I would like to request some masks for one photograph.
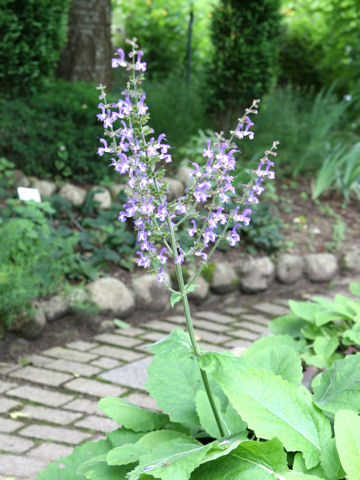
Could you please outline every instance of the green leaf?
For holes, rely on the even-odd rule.
[[[360,324],[355,324],[352,329],[347,329],[343,334],[343,342],[347,344],[348,345],[355,345],[360,346]]]
[[[193,470],[198,467],[207,454],[207,452],[213,448],[213,444],[202,445],[195,440],[190,438],[187,441],[178,439],[170,441],[153,450],[149,453],[141,457],[140,461],[138,466],[128,474],[128,480],[137,480],[141,474],[148,474],[163,480],[188,480]]]
[[[114,324],[117,328],[122,329],[126,329],[130,328],[131,325],[128,323],[122,320],[118,319],[114,319]]]
[[[294,385],[269,371],[250,369],[246,371],[240,371],[227,362],[225,357],[220,357],[215,353],[208,353],[207,367],[223,389],[233,406],[238,412],[242,418],[255,433],[257,437],[267,439],[277,436],[288,451],[302,451],[308,468],[315,466],[319,463],[321,449],[331,435],[329,421],[313,406],[310,394],[305,387]],[[211,356],[214,360],[212,366],[209,362]]]
[[[315,475],[320,478],[325,479],[326,478],[323,470],[320,464],[310,469],[306,467],[304,459],[302,453],[299,452],[295,454],[293,464],[293,470],[297,472],[297,473],[301,473],[311,475]]]
[[[118,429],[113,431],[107,434],[107,438],[110,440],[112,447],[116,447],[127,443],[134,443],[138,441],[144,434],[143,432],[135,432],[131,430],[128,430],[124,428],[120,428]]]
[[[315,323],[315,317],[317,313],[321,311],[321,307],[315,303],[309,302],[300,302],[289,300],[289,306],[291,310],[295,315],[304,320],[311,323]]]
[[[283,479],[284,473],[288,472],[286,457],[282,444],[277,438],[266,442],[246,441],[241,443],[238,448],[232,451],[227,455],[220,458],[214,461],[206,463],[199,467],[191,477],[191,480],[268,480]]]
[[[327,359],[331,357],[339,346],[339,340],[335,337],[327,338],[321,337],[319,337],[314,340],[313,346],[314,350],[317,355],[322,356]]]
[[[176,303],[180,302],[182,300],[183,296],[181,293],[175,292],[170,294],[170,303],[172,308],[174,307]]]
[[[109,466],[106,460],[106,455],[101,455],[96,457],[92,458],[84,463],[79,467],[77,471],[77,475],[84,475],[87,479],[92,480],[126,480],[126,475],[131,469],[131,467],[127,467]]]
[[[105,397],[98,402],[99,409],[103,411],[109,417],[115,421],[120,425],[137,432],[144,432],[159,429],[168,423],[169,419],[168,415],[160,413],[155,411],[144,409],[123,400],[117,397]]]
[[[199,285],[197,284],[189,284],[191,285],[186,285],[185,289],[185,293],[188,294],[193,292]]]
[[[259,370],[262,369],[272,371],[275,375],[279,375],[284,379],[297,385],[301,385],[303,375],[302,370],[302,366],[300,358],[296,352],[291,348],[285,345],[284,345],[279,348],[279,346],[270,347],[255,351],[255,353],[251,351],[251,348],[242,355],[248,366]]]
[[[269,322],[269,327],[271,331],[275,334],[282,335],[288,335],[295,338],[302,338],[303,334],[301,333],[301,329],[306,325],[306,321],[293,314],[288,314],[277,318]]]
[[[87,477],[77,475],[77,469],[85,462],[97,456],[106,454],[111,448],[111,443],[107,440],[101,440],[97,442],[87,442],[83,445],[75,448],[71,455],[61,458],[57,461],[49,464],[46,469],[38,474],[37,480],[83,480]]]
[[[335,432],[336,444],[342,466],[346,473],[346,478],[349,480],[360,480],[360,417],[353,412],[348,410],[341,410],[336,413],[334,427],[335,425]]]
[[[314,475],[296,472],[289,472],[284,475],[284,478],[287,480],[321,480],[325,477],[321,477]]]
[[[315,324],[319,327],[320,327],[330,322],[332,322],[338,320],[340,316],[338,313],[330,311],[323,311],[315,314]]]
[[[340,462],[339,455],[336,446],[335,438],[331,438],[324,446],[321,455],[321,466],[327,478],[331,480],[335,480],[344,479],[345,473]]]
[[[321,380],[314,388],[314,393],[313,400],[318,407],[326,411],[334,414],[341,409],[348,409],[359,413],[360,407],[360,352],[340,360],[335,361],[331,367],[319,376]]]
[[[284,346],[290,348],[296,352],[300,353],[304,348],[305,341],[304,339],[296,341],[292,336],[284,334],[285,335],[268,335],[261,338],[252,343],[252,344],[241,357],[246,358],[261,351],[266,348],[278,348],[280,349]]]
[[[323,333],[320,327],[318,327],[314,324],[306,324],[301,330],[301,332],[305,338],[310,340],[314,340],[318,337],[323,335]]]
[[[356,296],[360,297],[360,282],[351,282],[349,285],[349,289],[352,294]]]

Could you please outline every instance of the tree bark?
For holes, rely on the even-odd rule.
[[[57,71],[57,76],[64,79],[72,82],[78,80],[105,84],[110,90],[111,86],[111,7],[110,0],[72,0],[69,13],[68,32],[68,38],[67,43],[61,54],[60,60]]]

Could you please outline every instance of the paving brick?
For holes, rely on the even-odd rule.
[[[127,336],[132,337],[139,335],[143,333],[144,333],[144,329],[137,327],[129,327],[131,328],[118,329],[113,332],[113,333]]]
[[[40,459],[44,459],[47,463],[51,462],[56,461],[60,458],[64,457],[71,454],[74,448],[63,445],[55,443],[43,443],[34,448],[27,453],[27,457],[32,457]]]
[[[15,435],[11,435],[0,433],[0,451],[2,450],[6,452],[15,453],[22,453],[30,449],[34,444],[31,440],[25,439]],[[0,465],[0,472],[1,470],[1,463]]]
[[[261,332],[256,332],[248,330],[243,328],[239,328],[238,330],[233,332],[233,336],[243,339],[247,339],[251,341],[254,341],[259,338],[262,334]],[[226,345],[230,344],[227,341]]]
[[[69,395],[57,392],[50,391],[25,385],[27,386],[22,386],[8,392],[6,393],[12,396],[21,398],[30,401],[50,406],[57,407],[61,406],[70,401],[73,397]]]
[[[23,429],[20,433],[24,436],[37,439],[55,441],[69,444],[73,445],[77,445],[84,441],[92,436],[84,432],[78,430],[60,427],[51,426],[47,425],[42,425],[34,424]]]
[[[25,360],[37,367],[45,367],[53,360],[48,357],[36,354],[32,354],[34,355],[27,356],[26,355]]]
[[[20,480],[20,476],[27,480],[31,480],[36,477],[34,476],[47,466],[48,461],[20,456],[0,454],[0,475],[13,477]]]
[[[0,393],[4,393],[5,392],[11,388],[12,388],[18,385],[17,384],[3,381],[0,380]]]
[[[172,315],[167,317],[167,320],[170,322],[178,324],[186,325],[185,316],[183,315]]]
[[[78,341],[71,342],[67,344],[66,343],[67,348],[68,348],[84,352],[85,351],[86,351],[93,347],[94,345],[93,343],[87,342],[80,340],[76,340]]]
[[[104,373],[99,376],[100,378],[131,388],[145,390],[145,386],[144,386],[147,376],[147,368],[151,362],[152,358],[150,357],[146,357],[142,359],[117,368]]]
[[[24,413],[28,417],[34,419],[62,425],[66,425],[71,423],[80,418],[83,415],[80,413],[76,413],[58,409],[52,409],[47,407],[27,405],[23,409],[20,413]]]
[[[229,306],[224,309],[225,313],[227,313],[234,316],[237,316],[244,313],[248,312],[248,309],[244,307],[236,306]]]
[[[104,356],[121,360],[126,361],[133,361],[138,359],[144,355],[130,350],[126,350],[121,348],[117,348],[109,346],[104,345],[91,350],[95,354],[100,356]]]
[[[247,348],[251,345],[252,341],[253,340],[241,339],[237,339],[229,342],[226,345],[227,348],[230,349],[241,347],[243,347]]]
[[[74,426],[86,429],[98,431],[99,432],[108,433],[114,430],[120,426],[116,422],[112,420],[107,418],[103,418],[96,416],[92,416],[90,415],[77,422]]]
[[[234,330],[230,331],[229,333],[234,336],[241,336],[242,329],[243,330],[249,330],[259,334],[268,333],[270,333],[270,331],[267,326],[268,325],[261,325],[246,321],[240,321],[234,324]]]
[[[98,342],[123,347],[130,348],[141,343],[141,340],[129,337],[123,337],[118,334],[116,335],[107,333],[103,333],[94,337],[94,339]]]
[[[122,398],[126,401],[134,404],[143,408],[146,408],[155,410],[159,410],[157,406],[156,402],[151,396],[136,392]]]
[[[18,406],[19,404],[19,403],[13,400],[8,399],[4,398],[0,398],[0,413],[4,413]]]
[[[177,328],[177,325],[173,323],[170,323],[170,321],[166,321],[154,320],[155,321],[151,321],[144,324],[144,328],[151,330],[158,330],[166,333],[170,333],[174,328]]]
[[[64,360],[56,360],[49,363],[48,368],[51,369],[64,372],[70,372],[74,375],[91,376],[95,375],[101,371],[101,369],[97,367],[91,365],[75,362]]]
[[[13,432],[23,426],[24,424],[21,422],[10,419],[0,417],[0,432],[9,433]],[[0,444],[0,448],[1,450],[1,446]]]
[[[90,361],[96,359],[97,355],[90,353],[81,352],[74,350],[61,347],[54,347],[49,349],[42,352],[43,355],[47,355],[51,357],[56,357],[54,358],[84,363],[88,363]]]
[[[101,357],[91,362],[91,365],[94,365],[99,367],[103,369],[111,369],[118,366],[122,364],[122,362],[115,360],[111,358],[105,357]]]
[[[87,399],[85,399],[80,398],[74,400],[68,404],[63,407],[63,408],[88,414],[96,414],[100,416],[105,416],[105,415],[102,411],[98,409],[98,402]]]
[[[262,302],[260,303],[254,304],[253,307],[254,308],[263,312],[268,315],[277,316],[284,315],[288,313],[289,313],[290,309],[273,303],[267,302]]]
[[[142,352],[147,355],[150,355],[151,353],[150,349],[149,348],[152,344],[153,342],[146,341],[146,342],[141,345],[136,347],[136,351],[138,351]]]
[[[59,373],[52,371],[35,367],[29,366],[25,367],[10,374],[11,377],[18,378],[26,380],[44,385],[56,387],[59,386],[68,380],[72,378],[71,376],[63,373]]]
[[[144,335],[142,335],[142,339],[148,341],[150,344],[150,342],[154,343],[164,339],[167,335],[165,333],[155,332],[151,332]]]
[[[216,312],[207,311],[203,311],[201,312],[196,312],[195,316],[196,318],[200,318],[208,320],[212,320],[219,323],[231,323],[235,320],[233,316],[221,314]]]
[[[207,332],[207,331],[196,328],[193,330],[195,331],[195,335],[200,338],[200,340],[210,343],[218,344],[230,340],[230,337],[226,335],[220,333],[214,334],[216,333]]]
[[[0,362],[0,374],[6,375],[12,371],[17,370],[15,369],[21,368],[21,366],[17,364],[4,363]]]
[[[208,330],[214,332],[224,332],[228,330],[229,328],[228,324],[221,324],[213,322],[207,320],[199,319],[195,318],[194,323],[195,327],[200,328],[204,330]]]
[[[256,314],[243,314],[240,319],[241,320],[248,320],[252,322],[261,324],[265,324],[267,325],[270,320],[270,318],[262,315]]]
[[[64,385],[65,388],[68,389],[85,394],[98,397],[113,396],[119,396],[127,390],[117,386],[111,385],[93,380],[82,378],[78,378],[71,381]]]

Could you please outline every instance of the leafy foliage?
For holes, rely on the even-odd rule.
[[[60,51],[66,40],[66,30],[67,14],[69,6],[69,0],[1,0],[0,30],[1,34],[0,49],[0,94],[13,97],[18,95],[25,96],[33,93],[43,85],[45,79],[51,76],[56,66],[59,57]]]

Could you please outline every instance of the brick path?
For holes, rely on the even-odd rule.
[[[114,332],[97,335],[92,342],[74,341],[62,347],[54,347],[26,358],[32,363],[26,366],[14,364],[0,364],[0,480],[34,480],[39,471],[50,462],[70,453],[73,447],[86,440],[99,438],[116,427],[115,422],[103,416],[97,408],[97,402],[100,397],[112,395],[119,396],[143,407],[156,408],[154,401],[147,396],[144,386],[147,366],[151,359],[150,352],[144,347],[163,338],[173,328],[184,328],[184,321],[181,315],[175,313],[143,324],[139,327],[118,330]],[[267,322],[274,316],[287,313],[287,302],[279,299],[258,303],[255,296],[252,304],[244,308],[233,303],[224,308],[224,314],[207,311],[197,312],[194,318],[196,334],[202,347],[208,350],[221,350],[247,346],[258,337],[269,332]]]

